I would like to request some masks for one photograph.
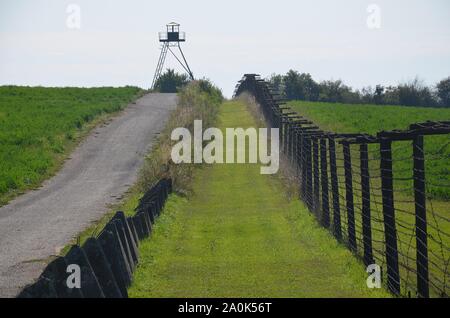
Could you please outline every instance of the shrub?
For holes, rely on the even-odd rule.
[[[156,82],[154,89],[162,93],[176,93],[181,89],[188,84],[189,80],[186,74],[177,74],[173,69],[169,69],[159,77]]]
[[[161,133],[152,151],[147,157],[140,174],[139,183],[140,188],[144,191],[153,185],[160,179],[164,177],[168,177],[172,178],[174,190],[181,194],[187,194],[190,190],[190,183],[194,166],[193,164],[174,164],[171,160],[171,150],[175,142],[171,140],[171,133],[176,128],[182,127],[187,128],[193,133],[193,128],[194,120],[202,120],[205,129],[215,124],[217,119],[220,105],[223,101],[223,97],[221,91],[217,88],[208,80],[203,79],[198,81],[193,81],[180,90],[178,97],[178,104],[177,108],[171,115],[164,129]]]

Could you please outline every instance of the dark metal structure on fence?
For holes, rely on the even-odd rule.
[[[49,264],[36,282],[24,288],[18,297],[23,298],[128,298],[127,288],[131,285],[133,272],[138,262],[139,256],[138,247],[139,241],[148,237],[152,231],[152,225],[161,212],[168,197],[172,190],[172,183],[170,179],[163,179],[148,191],[141,200],[134,216],[127,217],[123,212],[117,212],[98,235],[95,234],[85,242],[82,246],[74,245],[65,256],[58,257]],[[80,288],[69,288],[66,283],[70,273],[67,268],[71,265],[79,265],[81,282]]]
[[[322,225],[327,228],[356,255],[361,257],[366,265],[375,263],[381,266],[383,280],[390,291],[396,295],[424,297],[448,297],[449,280],[448,269],[450,258],[450,223],[448,205],[434,206],[431,197],[427,195],[427,187],[435,187],[426,178],[426,163],[432,164],[437,160],[449,160],[448,156],[440,154],[427,154],[424,142],[425,137],[450,133],[450,122],[429,122],[411,125],[406,131],[382,131],[375,136],[364,134],[341,134],[323,131],[311,121],[292,111],[276,91],[256,74],[246,74],[236,87],[235,96],[247,92],[254,96],[255,101],[259,104],[269,126],[280,129],[280,141],[281,151],[296,169],[299,182],[299,195],[311,212],[315,214]],[[449,187],[443,184],[436,186]]]
[[[159,41],[162,45],[161,51],[157,66],[152,83],[151,89],[154,89],[157,81],[161,75],[163,70],[164,64],[169,51],[175,58],[187,73],[192,81],[194,80],[194,76],[191,70],[179,43],[187,41],[186,40],[185,32],[180,32],[180,24],[173,22],[166,25],[168,31],[159,33]],[[177,48],[181,55],[181,58],[176,55],[172,48]]]

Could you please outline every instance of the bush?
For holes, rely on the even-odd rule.
[[[223,101],[222,92],[208,80],[203,79],[198,81],[193,81],[180,90],[178,97],[178,104],[177,108],[171,115],[166,126],[159,136],[158,140],[154,147],[152,152],[148,155],[140,174],[139,185],[142,191],[144,191],[152,186],[160,179],[164,177],[168,177],[172,178],[174,190],[181,194],[187,194],[190,190],[190,183],[194,166],[193,164],[174,164],[171,160],[171,154],[172,146],[177,142],[171,141],[171,133],[176,128],[182,127],[187,128],[193,133],[194,120],[202,120],[205,129],[214,125],[217,119],[220,105]]]
[[[429,88],[425,86],[416,78],[408,83],[402,84],[398,86],[399,98],[399,102],[401,105],[412,106],[432,106],[437,104],[433,98],[432,94]]]
[[[156,81],[154,89],[162,93],[175,93],[177,92],[189,83],[188,75],[184,74],[177,74],[173,69],[169,69],[159,77]]]

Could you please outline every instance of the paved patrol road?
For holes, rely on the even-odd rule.
[[[129,106],[109,123],[95,129],[91,133],[70,156],[59,173],[45,182],[40,189],[26,193],[0,209],[0,297],[14,297],[25,285],[34,281],[41,273],[45,265],[42,261],[50,256],[55,255],[80,232],[108,211],[108,205],[116,202],[136,180],[138,171],[142,164],[145,155],[151,147],[155,135],[163,128],[171,110],[175,109],[177,99],[176,94],[147,94]]]

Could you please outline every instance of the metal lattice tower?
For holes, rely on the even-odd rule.
[[[162,73],[167,54],[169,52],[173,55],[187,73],[192,80],[194,80],[193,74],[188,64],[179,42],[186,42],[185,32],[180,32],[180,24],[173,22],[168,24],[167,25],[167,32],[159,32],[159,40],[162,44],[161,52],[152,84],[152,90]],[[178,57],[172,49],[173,48],[177,48],[181,54],[181,58]]]

